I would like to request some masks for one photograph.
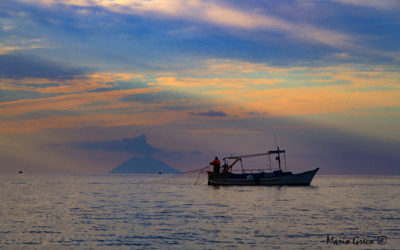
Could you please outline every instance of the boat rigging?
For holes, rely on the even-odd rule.
[[[253,154],[233,156],[228,156],[223,158],[224,163],[222,172],[220,172],[219,167],[214,169],[214,171],[208,171],[208,185],[264,185],[268,186],[275,185],[309,185],[319,168],[309,171],[296,174],[286,171],[286,151],[280,149],[278,145],[276,150],[271,150],[264,153]],[[265,169],[258,169],[258,173],[253,173],[253,170],[245,170],[242,160],[246,158],[260,157],[263,156],[268,156],[269,164],[269,172]],[[232,169],[239,161],[243,172],[240,174],[232,172]],[[275,156],[275,160],[278,162],[278,170],[273,171],[272,168],[271,156]],[[282,169],[282,163],[284,166],[284,172]],[[229,164],[230,159],[234,161]],[[281,157],[283,154],[283,164]]]

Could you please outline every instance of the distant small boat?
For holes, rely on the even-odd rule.
[[[280,150],[278,146],[276,150],[272,150],[265,153],[237,156],[232,156],[223,158],[224,162],[222,173],[216,172],[208,171],[208,185],[249,185],[272,186],[288,185],[305,186],[310,185],[312,180],[319,169],[320,168],[300,173],[294,174],[291,172],[286,172],[286,154],[285,150]],[[241,159],[253,157],[258,157],[260,156],[268,156],[269,160],[269,171],[266,169],[245,170]],[[276,155],[276,159],[278,162],[278,169],[272,172],[271,155]],[[240,162],[242,167],[242,173],[232,173],[232,167],[238,162]],[[281,156],[283,153],[285,171],[282,171],[281,166]],[[233,163],[229,164],[229,160],[233,160]]]
[[[20,174],[21,174],[24,172],[22,171],[17,172]]]

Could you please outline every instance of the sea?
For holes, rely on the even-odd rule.
[[[400,249],[400,176],[350,176],[316,175],[311,186],[301,187],[224,186],[216,187],[207,185],[206,175],[189,175],[61,175],[26,174],[0,174],[0,249],[7,249]]]

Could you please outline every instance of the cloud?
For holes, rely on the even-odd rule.
[[[78,68],[64,65],[47,60],[36,57],[25,56],[17,55],[0,55],[0,78],[20,78],[29,77],[42,78],[65,79],[70,79],[78,75],[85,73],[87,69]]]
[[[37,97],[41,97],[58,96],[70,94],[82,94],[86,92],[93,92],[93,94],[89,94],[86,96],[95,96],[94,92],[108,92],[113,94],[122,92],[109,92],[112,91],[125,91],[129,94],[130,89],[145,89],[148,87],[142,83],[136,84],[136,82],[132,83],[133,80],[141,79],[142,75],[133,74],[106,72],[97,72],[97,73],[77,75],[69,78],[61,78],[57,77],[53,78],[30,77],[10,78],[0,78],[1,83],[0,90],[13,94],[13,98],[6,94],[2,95],[0,93],[0,102],[4,102],[8,100],[29,99],[37,99]],[[97,96],[102,96],[102,94],[98,94]]]
[[[142,76],[139,75],[122,73],[104,72],[96,72],[98,73],[80,75],[76,76],[71,79],[62,79],[40,78],[5,79],[2,81],[6,84],[1,88],[5,89],[24,90],[35,91],[40,93],[55,94],[60,93],[64,94],[73,93],[80,93],[88,91],[95,92],[118,90],[118,84],[128,81],[136,80]],[[137,84],[130,84],[130,89],[134,89]]]
[[[218,75],[210,79],[198,75],[194,78],[162,77],[158,78],[154,85],[171,89],[180,90],[193,94],[201,95],[216,102],[235,105],[239,104],[247,109],[247,113],[252,112],[265,113],[272,116],[300,115],[345,112],[355,108],[381,106],[391,107],[399,105],[399,82],[400,72],[393,66],[374,67],[366,65],[351,64],[323,67],[282,67],[225,60],[221,61],[213,61],[200,72],[206,77]],[[225,78],[227,74],[234,74],[237,78]],[[232,109],[230,113],[238,114],[237,110]],[[253,79],[261,75],[265,78]],[[363,91],[367,88],[372,91]]]
[[[322,44],[334,47],[351,47],[354,42],[354,38],[350,35],[313,26],[290,22],[281,18],[254,10],[248,10],[220,2],[216,2],[197,0],[155,0],[151,1],[133,0],[106,1],[98,0],[40,0],[39,2],[48,6],[61,4],[85,7],[100,7],[114,12],[132,15],[151,16],[156,14],[158,18],[179,19],[204,23],[224,28],[236,29],[252,31],[255,30],[264,30],[286,34],[296,39],[314,43]],[[20,0],[26,2],[33,2],[38,3],[38,0]]]
[[[388,108],[400,105],[398,81],[400,74],[396,68],[387,66],[373,67],[366,65],[348,65],[325,67],[282,67],[227,60],[212,60],[205,63],[193,77],[169,76],[169,73],[159,72],[155,80],[151,76],[119,73],[101,72],[83,75],[71,79],[55,80],[38,78],[2,79],[1,89],[9,92],[18,91],[31,91],[37,93],[58,95],[33,99],[21,94],[21,100],[7,101],[7,96],[0,96],[5,101],[0,104],[0,114],[4,119],[0,121],[1,133],[31,132],[47,128],[66,128],[88,126],[110,127],[114,126],[168,124],[185,121],[189,117],[233,117],[242,118],[258,116],[303,116],[315,114],[332,114],[344,112],[355,115],[353,110],[365,108],[384,107]],[[120,82],[128,82],[139,78],[144,83],[151,81],[152,83],[140,89],[135,84],[131,84],[132,89],[115,89]],[[193,71],[182,72],[182,75],[192,75]]]
[[[220,111],[208,110],[210,111],[200,112],[189,112],[189,115],[194,116],[199,116],[216,117],[225,117],[229,116],[225,113],[226,112]]]
[[[187,97],[182,94],[171,91],[161,91],[163,92],[150,93],[136,94],[124,97],[124,98],[120,99],[125,102],[139,102],[147,104],[148,103],[156,103],[165,102],[169,100],[183,100],[187,98]]]
[[[3,121],[0,121],[0,134],[8,134],[31,133],[46,129],[53,129],[57,130],[74,128],[91,127],[111,127],[134,126],[144,126],[142,127],[164,124],[169,124],[177,120],[177,116],[176,112],[138,112],[134,113],[126,112],[126,114],[122,114],[121,108],[117,106],[115,114],[110,111],[100,110],[100,111],[87,114],[81,114],[74,110],[75,115],[47,117],[43,118],[39,116],[34,119],[19,119],[19,116],[15,119],[7,119]],[[22,117],[29,117],[28,115]]]
[[[359,7],[365,7],[377,9],[382,10],[393,10],[400,9],[400,4],[398,0],[361,0],[363,1],[357,0],[332,0],[343,4],[348,4],[353,5]]]
[[[102,150],[109,151],[124,152],[128,152],[145,156],[148,156],[153,154],[162,152],[162,150],[154,147],[147,143],[146,135],[142,134],[142,135],[136,137],[130,138],[126,138],[122,140],[101,141],[97,142],[83,142],[79,143],[71,144],[71,146],[86,150]]]
[[[82,65],[94,65],[105,68],[148,69],[180,70],[197,63],[192,57],[205,56],[228,58],[239,58],[256,62],[261,61],[278,64],[302,64],[306,62],[329,63],[333,60],[343,60],[343,58],[329,58],[325,56],[337,53],[346,53],[351,56],[345,60],[369,62],[398,61],[399,57],[395,53],[397,41],[387,35],[395,28],[396,20],[394,15],[387,18],[395,24],[377,26],[381,19],[369,16],[367,9],[355,17],[340,8],[354,9],[331,1],[319,1],[307,4],[315,7],[305,12],[305,7],[295,1],[284,1],[277,3],[267,3],[255,2],[240,4],[236,1],[159,1],[120,0],[112,1],[69,0],[71,1],[25,1],[12,8],[14,2],[10,1],[9,8],[15,11],[22,9],[29,14],[26,18],[6,17],[18,25],[21,32],[7,36],[18,37],[6,46],[20,46],[17,41],[38,36],[43,30],[47,31],[40,38],[42,44],[47,43],[49,48],[32,52],[37,53],[48,52],[62,60],[69,60]],[[364,18],[373,25],[373,31],[367,33],[358,26],[347,25],[347,21],[361,22]],[[104,35],[113,36],[113,40],[105,39]],[[388,30],[382,33],[381,26]],[[175,34],[176,29],[184,34]]]
[[[121,102],[121,98],[135,94],[156,92],[161,90],[157,88],[137,88],[135,89],[116,90],[97,92],[89,92],[66,94],[50,97],[38,97],[35,99],[24,99],[12,101],[8,101],[0,103],[0,122],[0,133],[26,133],[48,128],[67,128],[87,126],[113,126],[136,125],[147,125],[163,123],[175,119],[175,112],[171,111],[167,112],[156,109],[161,105],[145,104]],[[70,111],[67,116],[56,115],[59,110],[61,115],[66,110]],[[45,116],[41,117],[40,113],[47,114],[53,113],[55,115],[51,117]],[[31,114],[38,114],[35,119],[26,119]]]
[[[198,156],[202,154],[201,152],[196,150],[191,152],[168,151],[161,149],[155,147],[148,143],[146,135],[142,133],[142,135],[136,137],[130,138],[126,138],[121,140],[99,141],[84,142],[74,143],[68,144],[69,147],[86,150],[86,151],[101,150],[111,152],[124,152],[132,154],[136,156],[156,156],[163,159],[177,160],[185,158],[192,156]]]
[[[167,76],[165,77],[161,77],[157,78],[155,83],[150,83],[149,85],[167,86],[189,88],[203,88],[208,87],[227,88],[238,89],[245,88],[251,86],[255,86],[272,85],[281,82],[281,79],[268,79],[262,78],[258,79],[246,78],[220,78],[214,77],[216,78],[180,78]]]
[[[42,41],[39,39],[29,39],[27,40],[19,40],[11,42],[10,41],[6,41],[6,43],[0,43],[0,55],[3,55],[12,54],[13,52],[27,50],[31,50],[45,48],[47,47],[41,44]],[[15,28],[12,26],[3,26],[3,31],[5,32],[13,30]]]

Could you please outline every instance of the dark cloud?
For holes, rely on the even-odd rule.
[[[267,112],[263,112],[251,111],[252,112],[247,112],[248,115],[257,116],[264,116],[269,114]]]
[[[69,117],[76,116],[77,112],[76,111],[68,110],[43,110],[41,111],[36,111],[28,112],[15,116],[15,118],[13,119],[20,120],[30,120],[37,119],[65,117]],[[0,120],[2,120],[1,117]]]
[[[208,110],[210,111],[202,112],[189,112],[189,115],[194,116],[200,116],[217,117],[225,117],[229,116],[225,113],[226,112],[220,111]]]
[[[112,82],[108,82],[109,87],[103,88],[99,88],[87,91],[90,92],[106,92],[114,90],[125,90],[132,89],[145,88],[149,87],[146,82],[138,81],[131,81],[133,80],[125,81],[120,81],[116,80]],[[121,100],[125,101],[127,101],[123,99],[128,98],[128,100],[130,96],[126,96],[128,97],[125,97]]]
[[[126,96],[127,97],[122,98],[122,101],[129,102],[133,102],[131,101],[137,102],[141,102],[147,104],[147,103],[160,102],[171,99],[176,100],[187,98],[187,97],[182,94],[176,93],[177,92],[163,91],[165,92],[150,93],[138,94]]]
[[[36,57],[25,56],[19,55],[0,55],[0,78],[13,78],[36,77],[40,78],[61,79],[69,79],[81,74],[85,73],[85,69],[76,68],[63,65],[43,59]]]
[[[95,142],[86,142],[73,144],[72,146],[75,147],[87,150],[102,150],[118,152],[129,152],[146,156],[151,155],[155,153],[159,153],[163,152],[163,150],[156,148],[151,145],[147,143],[146,135],[143,134],[139,136],[131,138],[126,138],[122,140],[103,141]]]
[[[54,94],[40,93],[31,91],[19,90],[6,90],[2,89],[1,91],[0,89],[0,103],[3,102],[13,101],[17,100],[26,99],[37,99],[46,97],[50,97],[58,95],[59,94]]]

